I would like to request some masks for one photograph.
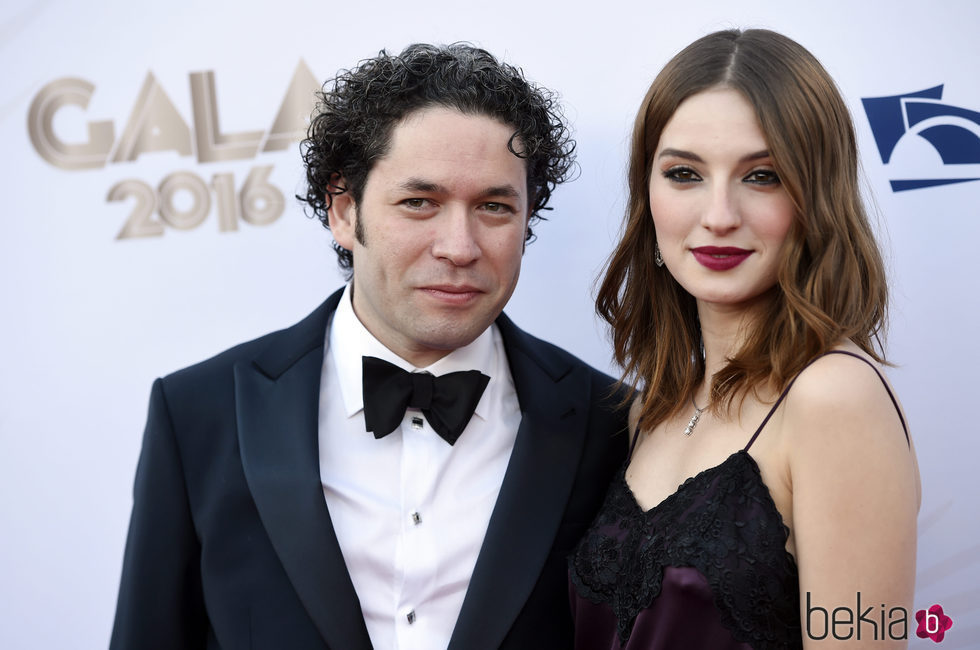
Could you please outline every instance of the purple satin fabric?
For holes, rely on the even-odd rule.
[[[625,645],[620,645],[616,632],[616,618],[609,606],[603,603],[598,604],[578,596],[573,585],[569,586],[575,625],[575,650],[695,650],[699,649],[724,650],[751,650],[750,644],[737,642],[723,625],[707,581],[696,569],[689,567],[665,567],[661,593],[650,606],[638,614],[630,636]]]

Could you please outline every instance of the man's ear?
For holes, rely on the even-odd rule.
[[[357,213],[356,204],[346,181],[342,175],[338,174],[331,178],[327,190],[333,194],[331,204],[328,210],[328,221],[331,232],[337,244],[348,250],[353,251],[356,238],[356,225]]]
[[[529,235],[531,232],[531,225],[530,223],[532,215],[532,211],[531,207],[528,207],[525,222],[524,238],[522,244],[522,256],[526,251],[526,247],[528,243],[529,239]]]

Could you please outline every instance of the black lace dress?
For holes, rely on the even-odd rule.
[[[794,558],[784,549],[789,533],[748,450],[792,386],[791,380],[746,446],[719,464],[689,479],[656,507],[644,512],[636,501],[625,480],[625,468],[615,477],[599,514],[569,560],[570,595],[575,622],[575,648],[582,650],[802,649],[798,572]]]

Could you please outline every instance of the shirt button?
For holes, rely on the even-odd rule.
[[[422,430],[424,422],[421,417],[413,416],[411,421],[411,425],[413,429],[418,430]]]
[[[416,619],[416,614],[414,610],[411,610],[407,615],[406,617],[409,624],[414,624],[414,623]]]
[[[417,525],[421,524],[422,520],[420,514],[416,511],[411,512],[411,517],[413,524],[417,526]]]

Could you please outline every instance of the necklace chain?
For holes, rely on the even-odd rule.
[[[692,394],[691,402],[695,409],[695,411],[684,430],[684,434],[689,437],[693,432],[699,421],[704,409],[697,406],[697,405]]]

